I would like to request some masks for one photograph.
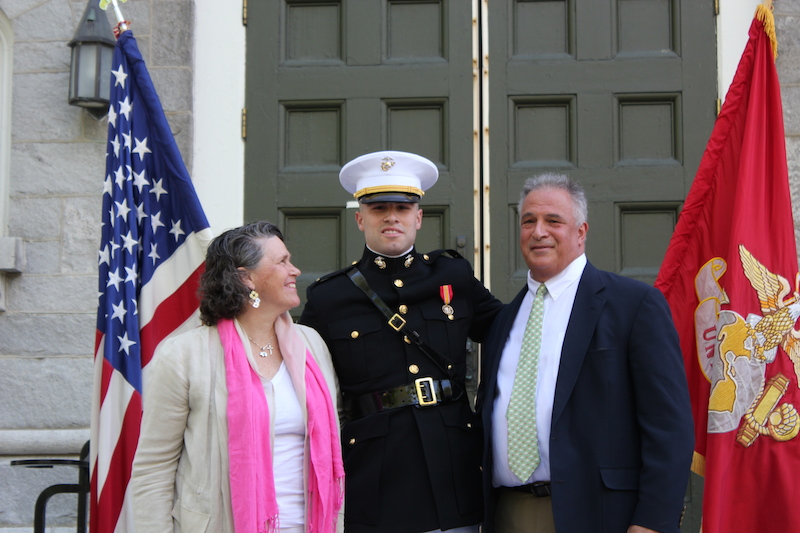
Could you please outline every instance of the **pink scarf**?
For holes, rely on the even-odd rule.
[[[228,393],[227,416],[228,422],[231,499],[235,531],[265,533],[278,531],[278,507],[276,499],[270,443],[269,409],[259,376],[250,366],[241,340],[232,320],[223,318],[217,325],[224,352]],[[276,321],[275,330],[282,352],[292,358],[300,356],[305,352],[305,378],[308,419],[307,430],[310,446],[307,512],[307,532],[312,533],[333,532],[343,500],[343,471],[337,418],[324,376],[292,323],[287,312]]]

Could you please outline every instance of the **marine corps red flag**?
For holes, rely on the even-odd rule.
[[[694,412],[696,445],[692,470],[705,477],[703,504],[703,533],[800,532],[800,513],[796,509],[797,476],[800,471],[800,423],[796,409],[800,409],[800,352],[798,268],[788,180],[780,89],[774,62],[776,47],[773,15],[768,7],[760,5],[749,32],[749,39],[681,214],[656,283],[669,302],[680,336]]]

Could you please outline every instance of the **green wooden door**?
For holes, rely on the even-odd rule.
[[[526,268],[519,254],[516,206],[523,179],[538,172],[563,171],[580,180],[590,201],[587,255],[596,266],[652,283],[713,125],[716,94],[716,44],[713,0],[258,0],[248,2],[245,218],[275,220],[284,231],[295,262],[302,270],[300,293],[320,275],[343,267],[360,256],[364,241],[353,220],[352,200],[338,184],[338,171],[345,162],[364,153],[383,149],[406,150],[429,157],[440,169],[440,181],[423,197],[424,222],[417,241],[418,249],[454,248],[469,258],[497,296],[507,302],[523,285]],[[695,480],[687,496],[690,503],[683,531],[699,530],[699,483]]]
[[[344,267],[360,257],[365,240],[354,222],[353,198],[339,185],[338,172],[344,163],[364,153],[386,149],[408,151],[423,155],[438,164],[440,180],[423,198],[424,222],[417,241],[418,250],[453,248],[471,256],[473,248],[473,165],[472,2],[352,0],[344,1],[306,1],[272,0],[248,3],[247,60],[246,218],[275,220],[284,231],[295,262],[303,271],[299,289],[304,298],[306,286],[320,275]]]

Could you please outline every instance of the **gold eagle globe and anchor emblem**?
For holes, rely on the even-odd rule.
[[[758,296],[762,315],[751,313],[745,318],[733,311],[721,311],[719,332],[717,338],[721,379],[713,383],[709,403],[709,415],[736,415],[735,405],[745,398],[749,389],[751,402],[744,413],[737,411],[744,422],[737,432],[736,442],[745,447],[751,446],[760,435],[769,436],[777,441],[786,441],[795,438],[800,431],[797,412],[791,403],[780,403],[792,381],[780,372],[765,381],[764,374],[766,365],[774,362],[780,346],[793,363],[796,379],[800,382],[800,331],[794,327],[800,315],[799,273],[794,290],[785,278],[771,272],[740,244],[739,254],[744,273]]]
[[[740,257],[745,274],[752,286],[757,292],[763,316],[748,332],[748,336],[752,339],[755,347],[755,356],[761,360],[766,359],[765,354],[777,350],[778,345],[782,347],[793,363],[796,375],[800,380],[800,332],[794,326],[800,316],[800,300],[797,287],[790,298],[785,298],[792,291],[786,279],[767,270],[744,246],[739,245]]]
[[[384,157],[381,161],[381,169],[384,171],[389,171],[394,165],[395,167],[395,161],[390,157]]]

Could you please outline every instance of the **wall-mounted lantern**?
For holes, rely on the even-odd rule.
[[[99,0],[89,0],[86,8],[72,40],[67,44],[72,48],[69,93],[69,104],[86,108],[88,112],[98,119],[106,115],[109,103],[110,81],[115,38],[105,13],[99,6]]]

